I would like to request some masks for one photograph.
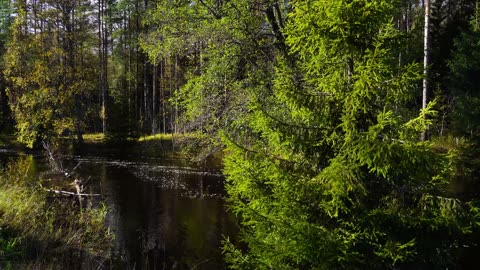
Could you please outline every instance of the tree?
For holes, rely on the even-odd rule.
[[[140,45],[140,38],[148,35],[151,30],[149,19],[156,3],[152,1],[138,0],[124,0],[120,1],[109,1],[108,7],[102,19],[109,30],[107,61],[109,66],[106,70],[110,94],[110,108],[107,113],[109,118],[108,123],[110,127],[110,138],[116,137],[137,136],[142,133],[157,132],[160,124],[155,112],[157,111],[159,86],[163,84],[158,76],[165,73],[163,69],[159,71],[154,62],[148,60],[146,52],[142,51]]]
[[[473,17],[470,28],[462,32],[460,36],[454,41],[454,48],[451,59],[447,62],[450,70],[448,77],[448,88],[454,98],[454,102],[450,119],[452,123],[452,130],[454,134],[459,136],[466,135],[471,138],[475,136],[478,132],[480,127],[480,112],[479,108],[480,102],[480,79],[478,75],[480,72],[480,56],[479,52],[480,46],[480,30],[478,14],[479,13],[478,0],[477,3],[476,13]]]
[[[102,119],[102,130],[105,135],[108,129],[107,126],[108,126],[109,104],[110,97],[109,96],[108,71],[108,59],[109,37],[110,33],[109,32],[108,22],[106,18],[108,7],[108,1],[104,0],[99,0],[97,4],[97,12],[98,16],[97,20],[98,28],[97,27],[98,35],[98,49],[99,65],[98,69],[99,73],[99,89],[101,89],[102,105],[102,111],[101,115]]]
[[[425,0],[424,5],[425,5],[424,34],[424,76],[423,81],[422,104],[422,109],[426,109],[427,104],[428,86],[428,76],[429,54],[429,40],[430,18],[430,0]],[[425,132],[422,132],[422,140],[425,140]]]
[[[0,58],[5,53],[6,47],[7,42],[9,37],[9,29],[13,19],[11,16],[12,10],[10,5],[10,1],[2,0],[0,3]],[[10,112],[8,104],[8,100],[6,92],[7,85],[3,77],[0,77],[0,130],[4,131],[5,130],[11,128]]]
[[[218,133],[227,129],[238,119],[242,119],[248,110],[247,104],[251,96],[245,89],[263,89],[272,78],[275,45],[281,46],[282,42],[276,42],[276,35],[282,40],[278,24],[283,22],[280,7],[274,8],[278,3],[274,1],[166,1],[158,4],[153,14],[151,24],[156,27],[149,35],[142,39],[142,48],[148,52],[151,62],[160,64],[167,73],[162,78],[169,88],[178,89],[175,95],[171,92],[166,95],[175,101],[170,117],[177,120],[176,113],[172,113],[178,105],[182,113],[178,121],[183,132],[196,132],[201,139],[190,148],[197,152],[197,159],[203,160],[223,147]],[[168,76],[169,71],[173,70],[173,76]],[[266,15],[269,19],[265,20]]]
[[[84,127],[84,114],[85,110],[82,103],[90,94],[93,86],[91,74],[93,74],[88,61],[91,57],[91,51],[84,45],[89,42],[90,33],[89,20],[84,14],[88,13],[89,1],[79,1],[39,1],[29,5],[22,1],[15,2],[17,15],[12,26],[12,37],[5,55],[5,75],[11,86],[8,90],[11,107],[15,117],[19,140],[31,147],[40,139],[46,139],[53,140],[63,133],[76,131],[78,141],[82,141],[82,134]],[[28,20],[29,14],[34,20]]]
[[[428,99],[438,99],[439,116],[437,119],[438,122],[434,122],[428,132],[430,137],[434,137],[437,133],[440,137],[447,135],[451,132],[451,124],[449,116],[456,98],[455,93],[450,91],[449,72],[448,61],[450,60],[455,49],[454,41],[459,39],[461,33],[469,31],[470,19],[474,13],[475,7],[475,0],[460,0],[456,1],[448,0],[438,0],[434,1],[430,1],[430,19],[429,42],[435,46],[429,46],[428,75],[423,78],[428,79]],[[426,14],[422,11],[422,15]]]
[[[453,180],[454,168],[451,164],[455,152],[443,153],[435,150],[430,142],[421,142],[417,135],[425,130],[435,114],[433,101],[418,113],[409,104],[419,96],[417,86],[422,76],[422,66],[417,62],[404,62],[399,66],[398,56],[405,39],[391,22],[398,11],[397,1],[320,1],[298,0],[289,3],[288,23],[283,33],[289,54],[276,54],[276,76],[273,84],[263,89],[245,89],[252,98],[247,100],[249,110],[243,118],[235,120],[234,129],[224,135],[227,145],[225,167],[231,204],[240,216],[245,229],[243,233],[248,249],[244,252],[227,243],[227,258],[234,269],[315,269],[366,268],[370,269],[443,267],[455,264],[456,247],[462,247],[462,237],[477,228],[478,210],[472,202],[462,201],[445,190]]]

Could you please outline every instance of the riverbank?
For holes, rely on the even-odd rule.
[[[38,174],[34,173],[35,169],[32,156],[25,156],[8,162],[0,172],[0,269],[65,269],[64,266],[89,263],[96,268],[108,263],[110,248],[112,244],[113,235],[105,224],[107,209],[104,205],[80,208],[74,199],[53,195],[40,188]]]
[[[161,133],[150,135],[143,135],[135,138],[129,137],[117,139],[113,136],[105,136],[101,133],[83,134],[83,143],[79,144],[77,143],[71,144],[72,141],[66,138],[62,142],[62,149],[70,149],[70,154],[74,154],[109,153],[119,157],[130,159],[137,157],[164,158],[166,157],[185,161],[190,166],[194,165],[198,167],[219,170],[223,168],[223,147],[211,147],[211,145],[205,145],[205,139],[202,134],[196,133],[179,133],[175,134],[169,133]]]
[[[14,134],[8,134],[0,133],[0,148],[9,148],[20,149],[24,147],[16,140],[16,138]]]

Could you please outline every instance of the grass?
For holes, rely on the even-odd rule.
[[[138,142],[142,142],[157,141],[170,141],[174,138],[173,134],[167,133],[159,133],[157,134],[142,136],[138,139]]]
[[[158,133],[151,135],[142,135],[137,139],[127,138],[128,141],[132,140],[139,142],[150,142],[169,141],[181,139],[193,139],[199,136],[197,133]],[[87,133],[83,135],[83,139],[85,143],[90,143],[94,144],[99,143],[104,143],[110,139],[114,139],[114,137],[110,138],[106,137],[103,133]],[[0,136],[0,146],[2,141]]]
[[[161,141],[168,141],[180,139],[190,139],[198,137],[198,133],[158,133],[153,135],[141,136],[138,140],[138,142]]]
[[[35,184],[35,175],[31,173],[32,157],[25,157],[11,163],[0,174],[0,269],[60,269],[61,261],[67,258],[71,260],[72,251],[82,251],[94,257],[106,258],[112,242],[113,235],[105,225],[106,207],[88,207],[81,210],[69,199],[53,199]]]
[[[100,143],[104,142],[105,137],[103,133],[90,133],[88,134],[84,134],[83,136],[84,142],[89,143]]]
[[[466,138],[460,137],[455,137],[451,135],[446,135],[448,136],[442,136],[431,138],[430,141],[432,144],[432,148],[440,152],[444,152],[446,153],[451,150],[460,149],[465,146],[466,146],[467,142]]]

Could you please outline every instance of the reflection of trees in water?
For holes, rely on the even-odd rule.
[[[196,171],[192,168],[185,168],[175,166],[147,165],[143,163],[111,161],[84,158],[81,170],[87,170],[88,174],[98,176],[91,181],[98,183],[98,187],[103,195],[110,210],[107,221],[114,231],[116,236],[115,256],[117,260],[114,264],[120,269],[165,269],[224,269],[221,247],[223,235],[230,236],[234,234],[233,223],[225,212],[222,196],[213,195],[223,193],[223,178],[218,176]]]
[[[168,258],[166,246],[165,241],[161,240],[161,235],[159,235],[155,232],[147,232],[143,231],[145,232],[141,232],[141,243],[143,251],[142,252],[142,269],[175,269],[177,264],[174,258]]]
[[[167,193],[156,186],[152,189],[152,183],[144,184],[143,193],[143,206],[147,209],[144,222],[144,230],[140,232],[142,255],[142,269],[184,269],[184,266],[178,264],[178,257],[183,255],[182,248],[184,245],[184,234],[176,213],[178,211],[177,207],[178,201],[177,189],[174,189]],[[171,179],[172,183],[179,183],[179,176],[176,174],[175,179]]]
[[[107,223],[113,230],[115,234],[115,246],[113,251],[114,265],[119,267],[113,267],[113,269],[119,268],[124,269],[127,263],[127,269],[134,269],[137,256],[138,237],[135,233],[135,229],[139,227],[141,223],[139,217],[143,214],[137,210],[142,208],[135,198],[139,195],[139,186],[132,180],[135,177],[129,173],[126,167],[112,166],[100,160],[93,162],[83,161],[87,165],[82,167],[83,170],[88,170],[95,171],[99,178],[99,187],[100,191],[105,197],[105,202],[110,210],[107,216]]]
[[[132,173],[137,177],[145,181],[154,182],[159,187],[163,189],[169,189],[179,191],[178,196],[193,198],[202,198],[206,197],[215,198],[223,198],[225,193],[223,186],[223,176],[218,174],[203,172],[190,168],[182,168],[171,166],[160,166],[138,165],[131,168]]]
[[[220,250],[222,235],[219,226],[223,218],[218,215],[224,215],[222,200],[212,200],[179,198],[174,190],[168,195],[159,188],[153,189],[145,188],[144,198],[150,198],[144,200],[144,206],[148,208],[145,223],[145,229],[140,234],[142,250],[142,269],[221,269],[222,261]]]
[[[157,187],[152,188],[152,185],[144,185],[143,199],[143,203],[147,210],[144,221],[145,227],[141,234],[142,259],[142,265],[144,269],[174,269],[175,263],[170,259],[167,260],[167,253],[166,246],[168,241],[167,236],[173,233],[170,228],[171,220],[169,210],[170,200],[163,198],[162,197]]]

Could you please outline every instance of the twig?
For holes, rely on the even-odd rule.
[[[86,185],[91,178],[91,176],[89,176],[85,182],[81,184],[84,186]]]
[[[193,270],[195,269],[202,264],[206,263],[207,262],[211,260],[209,259],[207,259],[197,264],[192,268],[190,269]]]
[[[82,163],[83,162],[79,162],[69,173],[65,172],[64,172],[66,177],[69,178],[74,172]]]

